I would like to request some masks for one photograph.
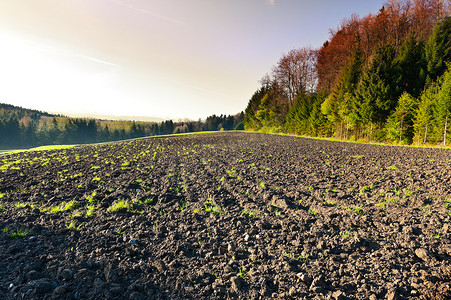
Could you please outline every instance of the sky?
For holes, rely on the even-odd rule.
[[[292,49],[306,47],[319,48],[330,36],[330,29],[336,29],[342,20],[355,13],[361,17],[377,12],[386,0],[141,0],[0,0],[0,102],[44,111],[61,113],[70,116],[90,116],[144,120],[153,118],[170,119],[203,119],[212,114],[235,114],[245,109],[249,100],[260,85],[259,81],[275,65],[282,55]]]

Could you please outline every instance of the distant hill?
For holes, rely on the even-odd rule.
[[[175,121],[169,120],[161,122],[151,122],[119,120],[105,120],[83,117],[69,117],[15,106],[1,103],[0,108],[0,149],[16,149],[27,148],[45,145],[74,144],[95,143],[121,140],[149,136],[191,132],[225,130],[244,130],[244,112],[233,115],[210,116],[204,121]]]
[[[41,118],[42,117],[61,117],[61,115],[56,115],[45,112],[39,111],[38,110],[28,109],[12,105],[3,103],[0,103],[0,119],[11,119],[11,118],[15,119],[20,120],[24,118],[29,118],[33,120],[37,120]]]

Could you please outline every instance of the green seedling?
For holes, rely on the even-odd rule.
[[[206,201],[208,202],[205,205],[205,211],[210,213],[221,214],[225,214],[226,212],[226,210],[223,210],[220,206],[216,205],[213,205],[210,201]]]
[[[83,225],[84,224],[81,224],[77,226],[76,222],[74,221],[69,222],[71,223],[66,224],[66,228],[70,230],[80,231],[82,229]]]
[[[304,254],[297,255],[292,252],[289,253],[285,252],[283,254],[284,256],[289,258],[295,260],[301,261],[305,263],[308,263],[308,255],[302,255]]]
[[[129,230],[126,229],[124,230],[117,229],[119,230],[115,231],[115,234],[120,235],[122,235]]]
[[[346,231],[343,232],[342,236],[345,238],[350,238],[351,237],[351,233],[350,232],[346,230]]]
[[[97,204],[97,200],[94,198],[97,196],[97,192],[94,191],[91,195],[85,197],[86,200],[91,204]]]
[[[183,201],[183,200],[179,202],[179,205],[180,211],[184,211],[186,209],[186,205],[187,205],[186,201]]]
[[[386,202],[381,202],[376,204],[375,205],[375,206],[381,208],[385,210],[386,208]]]
[[[71,201],[66,203],[62,208],[63,211],[72,211],[79,207],[79,203],[75,200],[71,200]]]
[[[251,218],[259,218],[260,216],[260,215],[257,211],[244,209],[241,212],[241,213],[246,214]]]
[[[237,276],[243,279],[247,277],[248,275],[249,273],[250,275],[251,271],[247,272],[244,272],[242,268],[239,268],[238,273],[237,271]]]
[[[317,215],[318,213],[314,208],[310,207],[309,206],[308,213],[309,213],[313,215]]]
[[[368,212],[364,211],[361,207],[355,206],[351,206],[346,208],[347,210],[355,213],[359,215],[363,215],[361,216],[368,214]]]
[[[94,213],[95,209],[95,206],[93,205],[87,205],[86,208],[87,209],[86,212],[86,216],[88,217],[92,217]]]
[[[425,205],[422,210],[424,210],[422,211],[428,214],[428,215],[432,215],[432,213],[431,206],[429,205]]]
[[[128,212],[132,212],[133,210],[133,205],[127,201],[125,200],[119,200],[111,205],[107,210],[107,212],[114,213]]]
[[[30,235],[31,235],[31,231],[24,229],[16,228],[16,231],[12,232],[9,236],[10,238],[15,239],[21,239],[26,237]]]

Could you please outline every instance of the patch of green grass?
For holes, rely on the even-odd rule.
[[[347,210],[355,213],[359,215],[366,215],[369,213],[367,212],[360,207],[356,206],[351,206],[346,208]]]
[[[396,194],[395,195],[399,197],[401,193],[402,192],[398,189],[396,188],[392,191]]]
[[[217,214],[226,214],[227,212],[227,211],[223,209],[219,206],[218,205],[214,205],[211,201],[207,201],[205,204],[204,208],[206,212]]]
[[[23,208],[28,206],[30,204],[23,202],[19,202],[21,203],[17,203],[16,202],[15,207],[19,208]]]
[[[123,200],[119,200],[111,205],[107,210],[107,212],[114,213],[128,212],[132,212],[133,210],[133,205],[129,201]]]
[[[346,231],[343,231],[342,235],[340,235],[346,239],[350,238],[352,236],[351,232],[348,231],[348,230],[344,230]]]
[[[451,215],[451,196],[446,198],[445,198],[444,202],[445,201],[444,207],[448,210],[448,214]]]
[[[250,272],[251,274],[251,271],[247,272],[244,272],[242,268],[239,268],[239,271],[237,272],[237,276],[243,279],[247,277]]]
[[[421,210],[429,215],[433,215],[432,214],[431,206],[430,205],[426,205],[422,207],[424,208]]]
[[[62,208],[63,211],[72,211],[79,207],[79,203],[75,200],[72,200],[68,202],[63,205]]]
[[[47,146],[42,146],[34,148],[25,151],[43,151],[54,150],[67,149],[75,147],[77,145],[51,145]]]
[[[77,210],[75,211],[71,214],[71,218],[80,218],[84,215],[83,214],[82,210]]]
[[[398,170],[399,168],[395,166],[390,166],[385,168],[388,170]]]
[[[309,213],[313,215],[317,215],[319,213],[316,211],[317,210],[311,207],[309,207],[308,212]]]
[[[375,206],[381,208],[385,210],[386,208],[386,202],[381,202],[376,204],[375,205]]]
[[[279,216],[282,212],[283,211],[280,207],[273,203],[272,204],[268,206],[268,211],[272,213],[276,216]]]
[[[95,206],[93,205],[87,205],[86,208],[86,216],[88,217],[92,217],[94,214],[95,210]]]
[[[259,212],[253,210],[243,209],[241,212],[241,213],[246,214],[251,218],[258,218],[262,216],[258,213]]]
[[[261,188],[265,188],[265,183],[263,181],[259,183],[259,185]]]
[[[66,228],[70,230],[74,230],[79,231],[82,229],[83,225],[84,224],[79,224],[78,227],[76,223],[73,219],[70,223],[66,224]]]
[[[63,211],[61,205],[59,205],[49,208],[50,213],[54,213],[53,214],[62,212]],[[44,212],[45,210],[46,209],[42,209],[41,212]]]
[[[90,195],[85,197],[86,200],[91,204],[97,204],[97,200],[94,198],[97,196],[97,192],[95,191]]]
[[[305,263],[308,263],[308,255],[302,255],[304,254],[297,255],[292,252],[283,252],[283,254],[284,256],[289,258],[295,260],[301,261]]]
[[[233,169],[227,171],[227,172],[229,175],[230,176],[234,176],[234,175],[236,172],[235,168],[231,168]]]
[[[186,205],[187,205],[186,201],[181,200],[179,203],[179,205],[180,211],[184,211],[186,209]]]
[[[97,182],[98,184],[101,180],[101,178],[99,177],[94,177],[92,180],[92,182]]]
[[[15,239],[21,239],[26,237],[32,234],[32,232],[28,230],[19,228],[16,228],[16,231],[12,232],[9,236],[10,238]]]

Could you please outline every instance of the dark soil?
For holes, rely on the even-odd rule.
[[[449,299],[451,295],[451,215],[451,150],[423,149],[356,144],[260,134],[232,132],[165,137],[47,151],[24,152],[0,157],[0,299],[223,299],[227,298],[258,299],[276,298],[285,299]]]

